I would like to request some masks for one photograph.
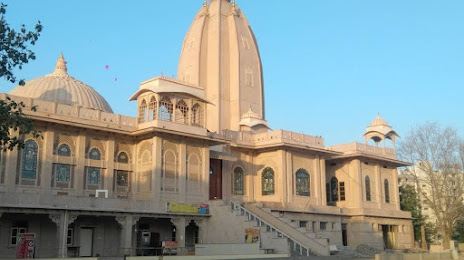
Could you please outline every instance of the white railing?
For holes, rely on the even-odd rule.
[[[280,230],[273,225],[246,209],[239,203],[231,201],[231,211],[239,211],[241,215],[246,216],[250,222],[256,220],[258,226],[262,227],[263,226],[267,228],[265,230],[275,232],[277,237],[281,237],[289,239],[294,245],[293,251],[299,251],[300,255],[304,255],[308,256],[315,253],[310,249],[298,241],[294,239],[288,234]],[[300,232],[293,227],[287,224],[291,228],[295,230],[295,232]]]

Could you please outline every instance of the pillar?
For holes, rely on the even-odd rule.
[[[185,218],[172,218],[171,221],[176,227],[176,240],[178,243],[178,247],[180,248],[184,248],[185,246],[186,221]]]
[[[383,200],[382,201],[383,195],[382,184],[381,177],[380,166],[381,165],[377,164],[374,169],[375,175],[375,184],[377,195],[376,197],[377,203],[378,208],[381,209]]]
[[[49,216],[50,220],[56,224],[57,230],[57,238],[58,246],[57,257],[60,258],[66,258],[68,257],[67,246],[67,240],[68,228],[69,224],[73,223],[77,218],[77,215],[70,215],[67,210],[60,214],[50,214]]]
[[[120,239],[119,254],[121,256],[131,255],[132,249],[132,245],[133,227],[138,221],[139,217],[127,216],[117,216],[115,219],[121,227]]]
[[[319,157],[318,155],[320,168],[318,173],[317,173],[320,180],[319,182],[316,182],[316,191],[319,193],[315,196],[318,196],[322,199],[318,200],[318,205],[327,205],[326,188],[326,163],[325,159]],[[317,187],[318,185],[319,187],[318,189]]]

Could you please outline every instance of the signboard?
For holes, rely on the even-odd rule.
[[[21,233],[23,234],[19,234],[19,238],[17,242],[16,253],[16,258],[20,259],[29,258],[34,258],[35,242],[35,234],[33,233]]]
[[[256,228],[245,228],[245,233],[246,243],[254,243],[258,241],[259,240],[259,236],[260,230]]]
[[[178,246],[178,242],[176,241],[163,241],[163,247],[167,249],[170,248],[177,248]]]
[[[191,204],[183,203],[167,202],[167,212],[178,213],[184,213],[205,214],[209,214],[209,205],[207,204]]]

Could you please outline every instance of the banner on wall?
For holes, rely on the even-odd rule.
[[[19,234],[16,249],[16,258],[21,259],[30,258],[34,258],[35,244],[35,233],[21,233],[23,234]]]
[[[207,204],[191,204],[183,203],[167,202],[167,212],[178,213],[184,213],[205,214],[209,214],[209,205]]]
[[[258,241],[259,239],[260,230],[256,228],[245,228],[245,233],[246,243],[254,243]]]

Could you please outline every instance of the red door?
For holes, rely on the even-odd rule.
[[[210,163],[209,182],[209,199],[212,200],[218,199],[222,199],[222,161],[217,159],[210,159]]]

